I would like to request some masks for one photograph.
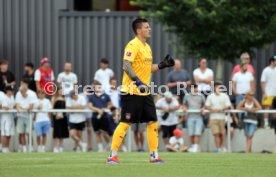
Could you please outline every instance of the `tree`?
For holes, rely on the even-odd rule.
[[[276,0],[132,0],[130,4],[142,7],[141,15],[156,20],[161,23],[168,26],[168,31],[175,33],[178,37],[182,47],[186,47],[191,54],[199,54],[199,55],[218,60],[217,75],[216,79],[221,79],[223,66],[223,61],[227,60],[233,62],[235,58],[243,52],[246,51],[252,52],[253,48],[264,48],[276,40]]]

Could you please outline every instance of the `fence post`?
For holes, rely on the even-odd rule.
[[[29,129],[29,152],[31,152],[32,148],[32,120],[33,116],[32,118],[33,114],[31,112],[27,112],[29,113],[29,126],[30,124]]]
[[[231,149],[231,130],[230,121],[231,115],[230,111],[227,111],[226,117],[227,115],[227,138],[228,152],[231,153],[232,152]]]

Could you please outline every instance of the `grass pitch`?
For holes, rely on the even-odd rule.
[[[164,164],[149,164],[148,161],[149,157],[148,153],[119,153],[121,164],[117,165],[109,165],[105,164],[105,160],[108,154],[109,153],[62,153],[58,154],[52,153],[32,153],[28,154],[18,153],[12,153],[10,154],[0,154],[0,177],[276,177],[276,155],[260,154],[227,154],[205,153],[196,154],[164,153],[160,153],[165,162]]]

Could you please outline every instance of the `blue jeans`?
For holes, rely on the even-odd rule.
[[[257,125],[253,123],[244,122],[244,130],[245,136],[252,136],[252,138],[257,128]]]
[[[189,136],[200,136],[202,134],[204,126],[203,119],[201,118],[188,118],[187,123],[187,127]]]
[[[41,122],[36,122],[35,125],[35,131],[37,136],[40,136],[48,134],[50,127],[51,124],[50,121],[45,121]]]

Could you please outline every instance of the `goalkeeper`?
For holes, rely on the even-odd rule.
[[[107,164],[118,164],[119,162],[117,151],[122,143],[128,129],[132,123],[139,123],[146,122],[147,124],[146,132],[150,154],[150,163],[163,163],[163,161],[158,154],[158,125],[155,105],[149,89],[151,74],[165,68],[174,66],[174,60],[169,54],[158,64],[152,64],[153,61],[151,48],[146,42],[151,35],[151,29],[147,20],[145,19],[139,18],[133,21],[132,26],[134,32],[136,36],[134,39],[129,42],[125,48],[123,62],[123,68],[124,70],[121,91],[121,120],[114,133],[112,141],[110,155],[107,159]]]

